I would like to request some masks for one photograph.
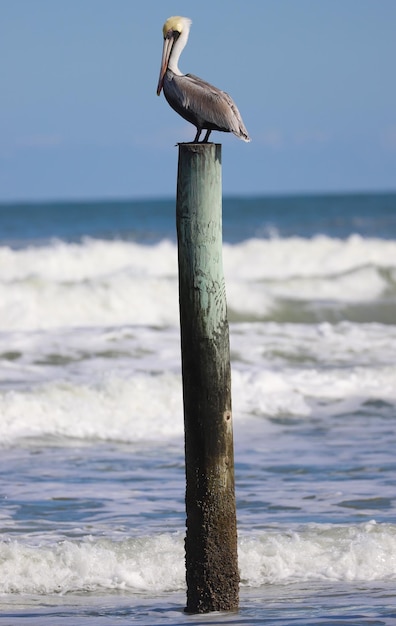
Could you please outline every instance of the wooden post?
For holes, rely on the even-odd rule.
[[[186,485],[186,537],[185,542],[186,562],[187,600],[186,612],[193,613],[236,610],[238,606],[239,590],[232,420],[229,340],[225,288],[222,263],[222,201],[221,178],[221,144],[179,144],[177,199],[177,221],[182,365],[185,435]]]

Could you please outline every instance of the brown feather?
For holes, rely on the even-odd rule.
[[[178,76],[168,69],[164,78],[164,94],[171,107],[185,119],[195,125],[198,130],[206,129],[233,133],[238,137],[246,141],[251,141],[238,109],[231,97],[225,92],[196,76],[190,74]]]

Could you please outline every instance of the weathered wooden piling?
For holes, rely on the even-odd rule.
[[[176,218],[177,222],[182,366],[185,433],[186,487],[186,537],[185,542],[187,594],[186,612],[193,613],[237,610],[239,598],[239,576],[238,571],[233,439],[231,404],[231,384],[228,321],[222,259],[222,200],[221,177],[221,144],[179,144]]]

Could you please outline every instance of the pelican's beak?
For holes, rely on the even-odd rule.
[[[164,76],[167,70],[170,55],[174,41],[174,37],[172,31],[170,31],[164,41],[162,57],[161,66],[158,84],[157,89],[157,95],[159,96],[161,92],[163,86],[163,82]]]

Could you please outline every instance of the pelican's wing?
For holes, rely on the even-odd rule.
[[[184,75],[176,78],[183,95],[183,105],[187,108],[193,111],[197,118],[202,121],[201,127],[204,128],[211,126],[215,129],[231,132],[246,141],[251,141],[238,109],[231,97],[225,92],[220,90],[214,86],[198,77],[191,74]]]

